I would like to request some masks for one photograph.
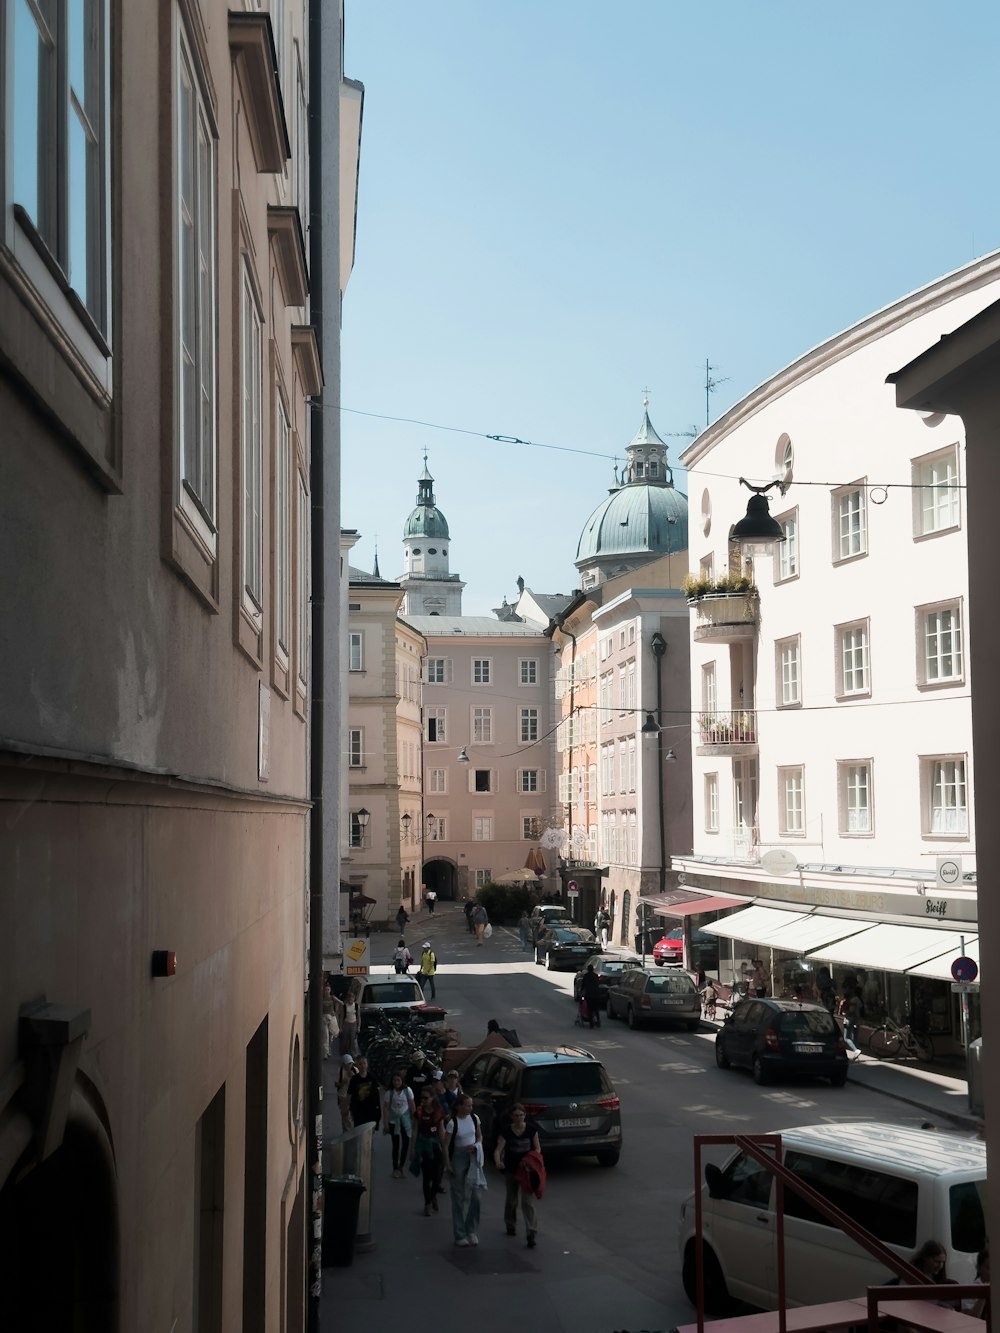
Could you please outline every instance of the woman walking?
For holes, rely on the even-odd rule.
[[[340,1030],[338,1039],[340,1055],[356,1056],[358,1052],[357,1038],[359,1022],[359,998],[362,986],[356,979],[351,985],[344,999],[341,1003],[342,1011],[339,1022]]]
[[[421,1176],[424,1202],[423,1216],[427,1217],[438,1210],[437,1196],[444,1169],[444,1115],[432,1086],[422,1088],[414,1120],[415,1131],[410,1171]]]
[[[537,1231],[537,1210],[533,1193],[522,1185],[519,1172],[522,1161],[531,1153],[541,1155],[537,1124],[527,1118],[524,1106],[517,1103],[512,1109],[509,1121],[500,1133],[494,1158],[496,1166],[505,1173],[506,1192],[504,1213],[507,1235],[516,1236],[517,1211],[519,1199],[525,1224],[527,1248],[535,1248]]]
[[[479,1189],[476,1180],[481,1169],[482,1133],[479,1119],[472,1112],[472,1098],[464,1094],[457,1099],[454,1116],[445,1128],[445,1165],[451,1177],[452,1220],[455,1243],[458,1247],[477,1246],[480,1211]]]
[[[392,1136],[392,1147],[393,1178],[402,1178],[409,1150],[415,1106],[412,1092],[404,1083],[402,1074],[396,1071],[391,1078],[390,1085],[383,1098],[383,1132]]]

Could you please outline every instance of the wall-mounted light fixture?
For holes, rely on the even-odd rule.
[[[359,826],[363,831],[367,828],[371,817],[370,812],[363,807],[357,811],[355,816]]]
[[[457,762],[464,764],[469,764],[470,760],[467,751],[467,747],[462,746],[457,757]]]
[[[667,751],[664,757],[666,762],[676,762],[677,758],[674,750],[671,746]]]
[[[770,514],[766,492],[777,487],[784,496],[786,488],[784,481],[775,480],[762,487],[754,486],[741,476],[739,482],[752,492],[748,502],[745,516],[734,525],[730,535],[730,540],[739,544],[744,557],[772,554],[775,543],[785,541],[785,535],[780,525]]]
[[[152,951],[151,968],[151,976],[156,977],[172,976],[176,974],[177,959],[175,951],[161,950]]]
[[[401,816],[400,822],[403,832],[403,841],[405,842],[409,840],[412,817],[408,811]]]

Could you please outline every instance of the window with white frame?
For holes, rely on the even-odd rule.
[[[243,514],[241,537],[242,553],[242,606],[258,628],[262,622],[263,594],[263,449],[262,424],[262,320],[249,263],[245,258],[242,268],[241,302],[241,443]]]
[[[704,774],[704,808],[705,828],[706,832],[717,832],[719,828],[719,780],[717,772]]]
[[[733,780],[734,818],[737,832],[741,835],[748,835],[754,827],[757,819],[758,793],[758,776],[756,760],[736,759],[733,763]]]
[[[446,738],[446,708],[438,706],[425,708],[426,742],[431,743],[443,743]]]
[[[592,803],[596,802],[598,789],[598,766],[594,764],[587,767],[587,784],[588,802]]]
[[[521,839],[535,841],[540,837],[541,829],[541,819],[536,815],[521,815]]]
[[[960,497],[958,473],[957,446],[951,445],[945,450],[914,460],[912,464],[914,535],[920,537],[954,529],[960,525]]]
[[[531,686],[537,684],[538,678],[538,659],[530,658],[532,659],[519,659],[519,684],[523,686]]]
[[[614,743],[608,743],[601,746],[600,758],[601,762],[601,776],[600,795],[605,796],[612,794],[614,789]]]
[[[492,659],[473,659],[472,664],[472,685],[490,685],[492,677]]]
[[[177,405],[180,505],[214,550],[216,534],[216,250],[215,143],[182,24],[178,21],[176,163],[177,229],[177,319],[179,388]]]
[[[471,711],[471,732],[473,744],[492,744],[493,740],[492,723],[494,710],[490,707],[484,707],[474,706]]]
[[[538,710],[534,708],[521,708],[518,710],[519,716],[519,738],[521,743],[537,741],[539,736],[538,725]]]
[[[710,580],[714,579],[714,554],[711,553],[706,556],[702,557],[699,562],[699,571],[702,577]]]
[[[105,343],[110,341],[109,262],[109,215],[111,160],[109,137],[109,5],[101,0],[13,0],[7,32],[7,147],[10,195],[18,224],[28,233],[33,245],[58,271],[57,287],[81,310]]]
[[[780,830],[783,835],[802,835],[805,830],[804,801],[804,772],[802,766],[778,768]]]
[[[966,762],[964,757],[934,757],[922,759],[922,778],[927,794],[927,801],[923,832],[930,835],[968,835],[968,805],[966,779]]]
[[[425,663],[425,678],[427,683],[436,684],[450,683],[452,676],[452,659],[428,657]]]
[[[633,866],[638,864],[637,816],[635,811],[628,812],[628,863]]]
[[[476,868],[474,871],[474,884],[476,889],[480,889],[492,882],[492,872],[490,868]]]
[[[364,766],[364,728],[350,728],[349,733],[349,766],[353,768],[359,768]]]
[[[777,543],[775,555],[776,566],[774,576],[776,583],[798,576],[798,511],[796,509],[776,518],[785,539]]]
[[[310,515],[308,497],[303,477],[300,472],[297,476],[297,505],[296,608],[296,671],[300,693],[304,692],[307,687],[309,670],[310,612]]]
[[[636,706],[637,693],[636,692],[636,663],[633,657],[626,665],[625,705],[627,709],[634,710]]]
[[[473,841],[488,841],[493,840],[493,815],[473,815]]]
[[[276,445],[275,458],[275,585],[275,633],[279,657],[287,664],[291,647],[291,573],[290,569],[291,513],[290,493],[291,473],[291,437],[288,417],[281,396],[276,394],[275,426]]]
[[[839,784],[839,803],[841,814],[841,833],[845,836],[870,835],[873,829],[872,784],[872,764],[870,760],[841,762],[838,766]]]
[[[917,608],[918,639],[920,646],[920,685],[952,684],[961,683],[964,677],[961,614],[960,603]]]
[[[474,792],[492,793],[498,790],[498,770],[475,768],[470,770],[469,777],[469,791]]]
[[[356,672],[364,671],[364,634],[360,631],[351,631],[349,637],[349,670]]]
[[[777,641],[776,645],[778,684],[778,706],[783,708],[801,704],[800,677],[800,637],[796,636],[789,639]]]
[[[840,698],[870,694],[870,673],[868,621],[847,625],[837,626],[836,633],[838,664],[838,694]]]
[[[834,514],[834,561],[847,560],[867,553],[867,534],[866,491],[863,485],[854,485],[834,492],[833,500]]]
[[[717,689],[716,666],[715,662],[704,664],[701,669],[702,681],[702,688],[701,692],[703,712],[709,715],[714,715],[717,711],[718,700]]]
[[[535,768],[517,770],[517,791],[522,792],[529,792],[533,793],[545,791],[545,771]]]
[[[353,849],[360,849],[365,847],[365,828],[362,826],[358,812],[350,812],[350,847]]]
[[[630,793],[634,793],[637,789],[637,746],[636,739],[633,735],[628,741],[627,750],[627,777],[625,790]]]
[[[599,685],[599,712],[602,725],[606,725],[610,722],[613,704],[613,675],[610,671],[601,675]]]
[[[428,785],[427,789],[429,794],[447,794],[448,788],[447,776],[448,777],[447,769],[443,768],[432,768],[428,770]]]
[[[426,818],[426,836],[428,841],[447,841],[447,816],[438,816],[431,814]]]

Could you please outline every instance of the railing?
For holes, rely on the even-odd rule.
[[[707,745],[752,744],[757,743],[757,716],[755,710],[738,710],[738,711],[701,714],[698,719],[701,743]]]
[[[697,624],[705,625],[756,624],[759,618],[759,600],[756,589],[740,592],[724,592],[708,594],[688,602],[696,608]]]

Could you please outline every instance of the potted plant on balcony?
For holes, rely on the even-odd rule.
[[[689,573],[685,578],[682,587],[691,605],[707,598],[731,596],[744,593],[748,598],[757,596],[757,588],[750,575],[744,572],[736,573],[727,572],[718,576],[711,576],[699,571],[698,575]]]

